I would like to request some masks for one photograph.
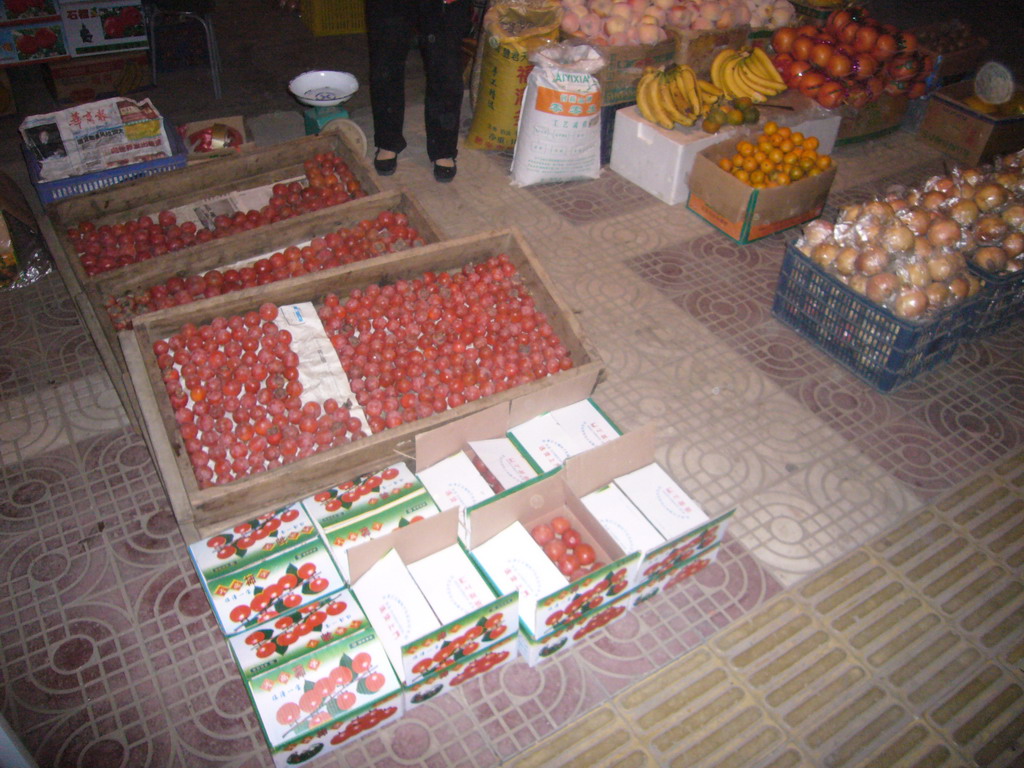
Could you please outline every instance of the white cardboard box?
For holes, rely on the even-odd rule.
[[[580,435],[571,433],[559,424],[551,413],[544,413],[513,427],[508,432],[509,437],[540,472],[548,472],[564,464],[565,460],[586,450],[592,446]]]
[[[625,551],[638,550],[645,553],[662,545],[667,540],[634,505],[618,486],[611,484],[583,496],[581,500],[594,516]]]
[[[689,178],[696,156],[706,148],[723,141],[736,141],[745,133],[757,134],[761,129],[756,126],[743,126],[736,130],[724,130],[715,134],[707,134],[695,127],[684,130],[666,130],[642,118],[636,106],[616,110],[610,168],[614,171],[669,205],[685,203],[689,194]],[[835,144],[841,118],[806,103],[810,101],[796,92],[777,97],[773,102],[798,107],[808,118],[793,124],[784,120],[782,110],[762,109],[764,118],[785,122],[795,130],[819,139],[819,154],[830,154]]]
[[[687,495],[662,467],[654,462],[617,478],[613,481],[666,539],[671,539],[696,528],[709,521],[708,517],[694,500]]]
[[[427,598],[434,612],[442,624],[453,622],[481,608],[495,598],[491,589],[466,555],[459,543],[455,543],[417,561],[408,564],[408,569],[422,592]]]
[[[482,502],[495,494],[464,451],[458,452],[428,467],[417,472],[417,477],[440,509],[458,508],[463,515],[466,508]]]

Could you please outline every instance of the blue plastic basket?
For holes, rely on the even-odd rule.
[[[973,320],[970,336],[975,340],[990,336],[1015,323],[1024,321],[1024,271],[1013,273],[993,273],[972,263],[968,264],[970,271],[985,282],[978,296],[978,307]]]
[[[164,127],[173,152],[172,156],[53,181],[40,181],[40,163],[23,143],[22,150],[28,169],[30,178],[43,205],[70,197],[100,190],[129,180],[185,167],[187,163],[187,149],[177,130],[165,119]]]
[[[890,312],[861,296],[802,254],[792,242],[786,248],[772,311],[775,317],[812,342],[860,378],[885,394],[910,381],[918,375],[952,358],[961,340],[968,337],[977,303],[975,299],[957,305],[919,322],[898,318]]]

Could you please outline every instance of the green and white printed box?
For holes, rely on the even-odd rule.
[[[648,425],[566,461],[565,470],[568,483],[587,506],[596,506],[591,511],[623,548],[637,547],[643,558],[638,568],[637,586],[672,568],[722,540],[735,509],[710,519],[663,469],[654,464],[655,425]],[[649,524],[645,527],[636,516],[638,511]],[[642,480],[647,476],[652,478],[646,485]]]
[[[621,435],[621,431],[590,397],[551,411],[552,416],[557,424],[565,431],[571,435],[579,438],[590,447],[595,447],[614,440]]]
[[[559,468],[570,457],[586,451],[590,446],[581,435],[571,433],[563,428],[555,419],[551,413],[545,413],[512,427],[508,432],[509,437],[539,473],[543,473]]]
[[[260,561],[287,549],[317,540],[318,536],[317,530],[300,504],[287,506],[241,523],[206,540],[196,542],[189,547],[190,554],[197,570],[205,580],[210,580],[244,568],[252,563]]]
[[[243,677],[249,678],[276,667],[287,666],[293,660],[324,644],[368,628],[369,622],[351,591],[346,588],[294,610],[285,612],[253,628],[230,637],[228,641]]]
[[[634,605],[634,590],[620,594],[610,601],[577,617],[570,622],[562,624],[539,639],[526,629],[520,631],[518,641],[519,655],[531,667],[573,647],[590,635],[625,615]]]
[[[282,614],[313,602],[344,587],[345,583],[325,544],[318,539],[306,544],[288,549],[276,555],[259,561],[225,575],[202,581],[224,635],[234,635]]]
[[[351,554],[352,572],[356,579],[354,589],[370,621],[382,636],[393,664],[406,685],[460,662],[514,634],[518,627],[518,594],[501,594],[484,576],[459,540],[457,510],[450,509],[416,526],[416,530],[404,529],[354,549]]]
[[[716,560],[721,550],[720,540],[685,559],[680,559],[686,550],[679,551],[671,560],[669,566],[656,571],[644,583],[634,590],[634,605],[638,605],[663,592],[669,591],[679,584],[696,576]]]
[[[541,636],[560,624],[570,622],[578,616],[635,586],[640,559],[640,552],[625,552],[599,523],[574,494],[561,471],[554,471],[468,511],[471,528],[470,553],[500,591],[508,591],[504,584],[520,590],[520,624],[537,636]],[[560,581],[550,574],[549,567],[553,565],[529,533],[537,524],[548,523],[558,516],[567,518],[570,524],[595,551],[595,563],[587,573],[571,581],[557,571]],[[517,523],[522,530],[506,530]],[[538,558],[547,559],[547,568]]]
[[[457,661],[443,667],[405,687],[405,706],[406,712],[496,668],[510,664],[518,657],[518,634],[509,634],[501,641],[478,650],[472,656],[464,656]]]
[[[277,766],[290,766],[324,753],[380,725],[397,720],[404,713],[400,682],[389,662],[382,644],[372,629],[365,629],[321,645],[303,655],[244,680],[266,740]]]

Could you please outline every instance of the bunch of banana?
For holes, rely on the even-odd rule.
[[[646,68],[637,86],[637,106],[644,118],[670,130],[676,124],[691,126],[706,113],[722,94],[721,89],[711,83],[700,80],[689,65],[678,65],[667,69],[650,67]]]
[[[124,66],[115,83],[115,90],[120,95],[131,93],[137,90],[147,83],[147,79],[146,74],[136,61],[132,60],[128,60],[124,62]]]
[[[746,97],[757,103],[764,103],[769,97],[777,95],[786,90],[786,85],[763,49],[754,47],[742,50],[724,49],[717,54],[712,64],[711,71],[712,82],[731,98]]]

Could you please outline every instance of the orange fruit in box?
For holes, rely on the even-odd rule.
[[[830,156],[818,154],[819,140],[813,136],[807,136],[771,121],[765,125],[764,131],[754,138],[740,140],[736,146],[736,153],[731,157],[722,158],[718,163],[720,167],[745,183],[757,188],[784,186],[801,179],[816,176],[831,167],[832,161]]]

